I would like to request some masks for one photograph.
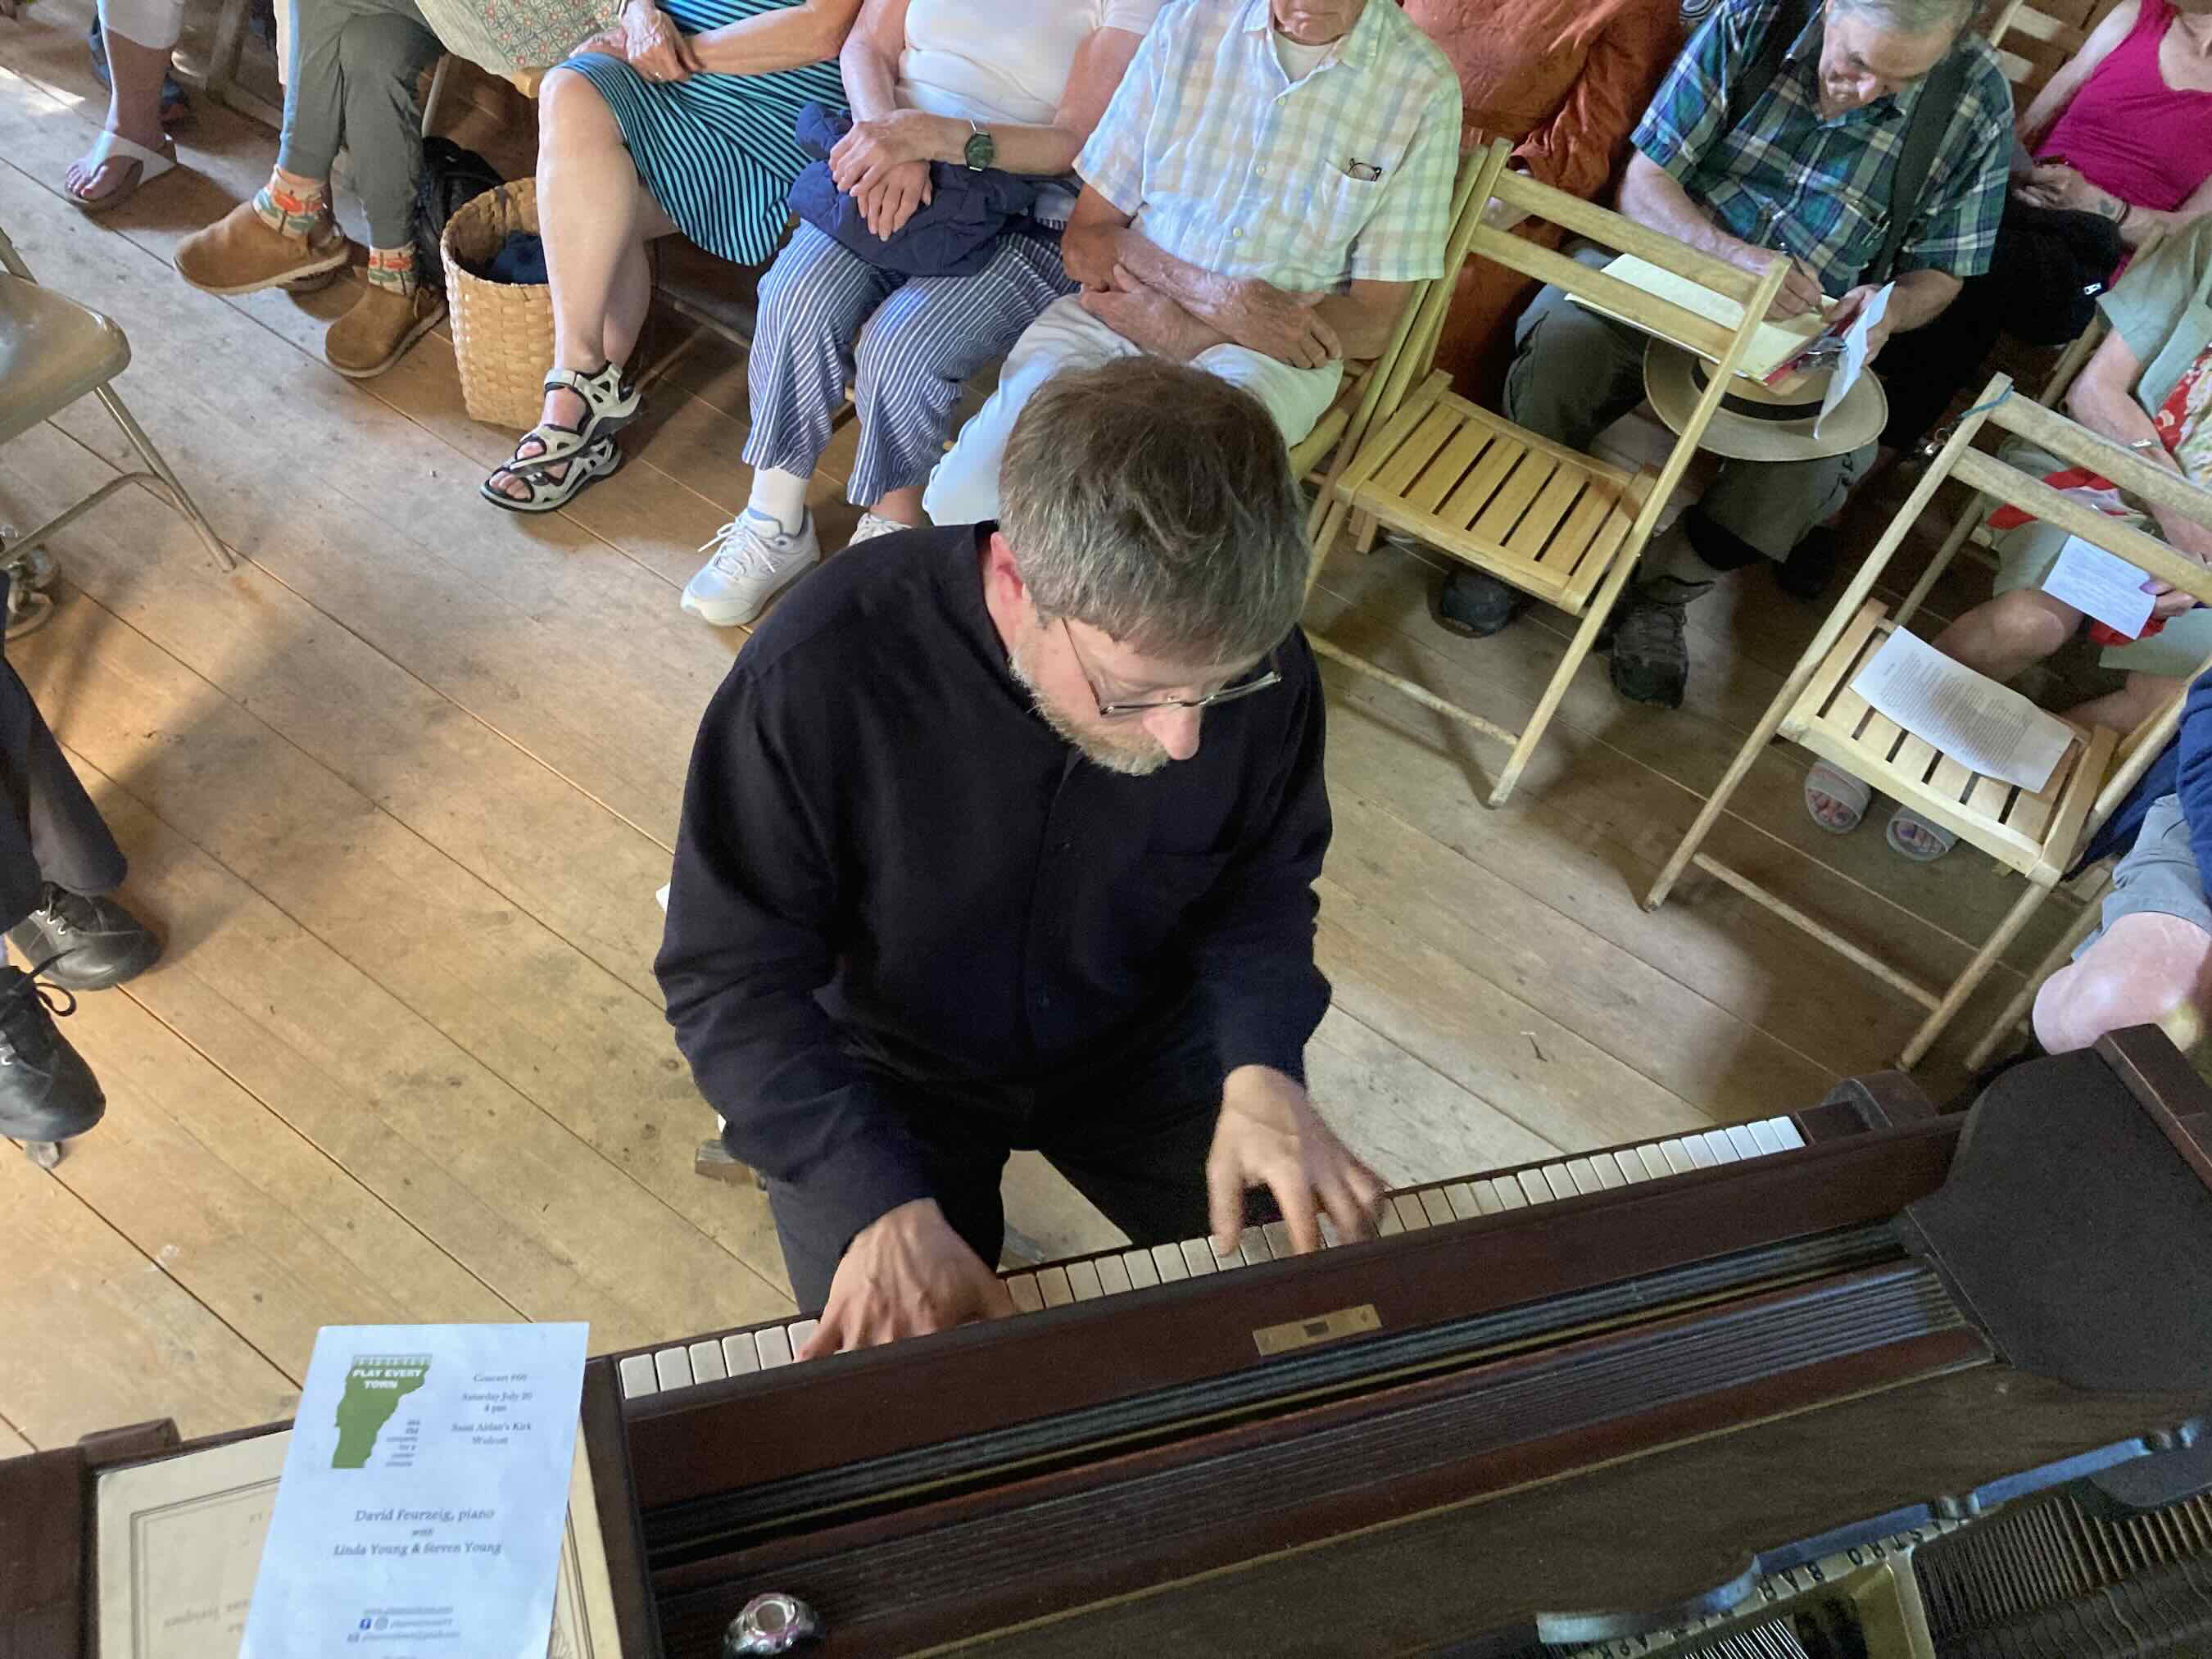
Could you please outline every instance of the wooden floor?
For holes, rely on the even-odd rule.
[[[319,340],[345,295],[207,297],[174,278],[173,246],[264,176],[270,136],[225,112],[204,112],[183,138],[187,167],[105,222],[81,216],[58,187],[100,117],[80,44],[84,4],[45,0],[21,23],[0,22],[0,219],[40,276],[118,319],[136,354],[120,387],[244,562],[227,578],[153,497],[127,493],[57,541],[65,579],[53,622],[10,650],[133,860],[127,900],[167,936],[165,962],[125,989],[88,996],[66,1027],[109,1092],[108,1119],[52,1173],[0,1156],[0,1455],[157,1415],[200,1433],[285,1415],[321,1323],[582,1317],[600,1349],[771,1316],[790,1305],[770,1225],[755,1194],[695,1176],[690,1154],[710,1123],[665,1030],[650,970],[687,752],[699,711],[742,640],[681,615],[678,589],[745,494],[744,363],[727,345],[663,331],[669,356],[624,471],[562,514],[530,521],[483,506],[476,486],[512,439],[466,420],[442,333],[380,380],[353,385],[325,368]],[[1400,1182],[1808,1104],[1834,1076],[1886,1066],[1914,1019],[1893,993],[1705,880],[1650,915],[1636,899],[1817,619],[1754,570],[1694,611],[1692,701],[1673,714],[1620,702],[1594,659],[1507,810],[1477,804],[1504,750],[1333,669],[1329,771],[1338,827],[1324,881],[1319,953],[1337,994],[1310,1058],[1316,1092],[1352,1144]],[[1948,975],[2016,890],[1971,854],[1927,871],[1812,828],[1796,799],[1802,764],[1780,750],[1763,759],[1720,840],[1728,858],[1931,975]],[[1555,616],[1479,645],[1443,636],[1425,611],[1433,572],[1407,552],[1337,561],[1309,621],[1510,725],[1525,718],[1564,640]],[[94,404],[0,449],[0,522],[27,525],[112,471],[120,446]],[[1027,1160],[1008,1179],[1012,1224],[1054,1254],[1106,1239],[1102,1221]],[[850,527],[834,453],[816,489],[826,545]],[[2019,980],[2002,971],[1972,1013],[1976,1026]],[[2028,962],[2063,920],[2053,912],[2015,954]]]

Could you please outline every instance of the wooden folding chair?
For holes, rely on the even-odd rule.
[[[1499,140],[1485,155],[1455,239],[1455,257],[1480,256],[1566,290],[1656,336],[1694,350],[1717,366],[1661,472],[1632,472],[1548,441],[1451,392],[1449,374],[1431,369],[1451,287],[1432,287],[1378,368],[1369,434],[1335,484],[1315,538],[1315,580],[1348,514],[1358,514],[1361,546],[1388,525],[1580,618],[1571,642],[1524,731],[1513,732],[1326,640],[1310,635],[1314,649],[1513,748],[1486,804],[1503,805],[1622,590],[1786,271],[1779,258],[1759,277],[1507,168],[1511,147]],[[1704,302],[1732,323],[1651,295],[1573,258],[1485,222],[1484,208],[1494,198],[1520,217],[1546,220],[1604,246],[1634,254],[1696,286]]]
[[[2179,719],[2179,696],[2127,735],[2074,725],[2075,739],[2042,789],[2033,793],[1972,770],[1870,709],[1850,687],[1858,669],[1899,624],[1869,595],[1938,487],[1950,477],[2125,559],[2146,573],[2212,604],[2212,570],[1972,447],[1984,424],[2024,437],[2059,459],[2093,469],[2133,494],[2212,528],[2212,495],[2023,397],[2000,374],[1957,427],[1820,628],[1660,873],[1644,903],[1656,909],[1692,863],[1878,975],[1929,1012],[1903,1050],[1902,1064],[1917,1064],[2078,857],[2089,837],[2141,778]],[[1753,764],[1778,732],[2027,878],[2026,890],[1946,992],[1926,988],[1756,883],[1698,850]]]

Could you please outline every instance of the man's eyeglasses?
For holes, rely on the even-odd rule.
[[[1099,690],[1097,678],[1073,635],[1068,618],[1061,617],[1061,622],[1078,665],[1093,695],[1101,719],[1118,720],[1163,709],[1200,709],[1242,698],[1280,683],[1273,653],[1242,678],[1206,695],[1194,698],[1166,698],[1141,702],[1109,702]]]

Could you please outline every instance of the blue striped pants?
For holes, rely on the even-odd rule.
[[[748,356],[751,425],[742,457],[750,465],[809,476],[830,444],[833,420],[850,383],[860,422],[858,450],[848,487],[848,500],[870,506],[890,490],[922,484],[940,456],[961,387],[967,378],[1003,354],[1051,301],[1076,290],[1064,273],[1057,240],[1027,234],[1003,236],[990,264],[971,277],[908,278],[869,264],[812,226],[801,222],[759,284],[756,335]]]

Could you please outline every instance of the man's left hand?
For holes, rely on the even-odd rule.
[[[1321,1248],[1318,1213],[1325,1212],[1346,1240],[1371,1236],[1384,1183],[1349,1151],[1322,1120],[1303,1085],[1271,1067],[1247,1065],[1229,1074],[1207,1164],[1211,1227],[1218,1248],[1230,1249],[1243,1231],[1246,1191],[1264,1184],[1275,1198],[1294,1248],[1303,1254]]]
[[[1882,285],[1863,284],[1844,293],[1826,316],[1824,327],[1840,334],[1852,325],[1861,311]],[[1877,356],[1893,333],[1895,296],[1893,293],[1891,307],[1868,332],[1867,362]]]

